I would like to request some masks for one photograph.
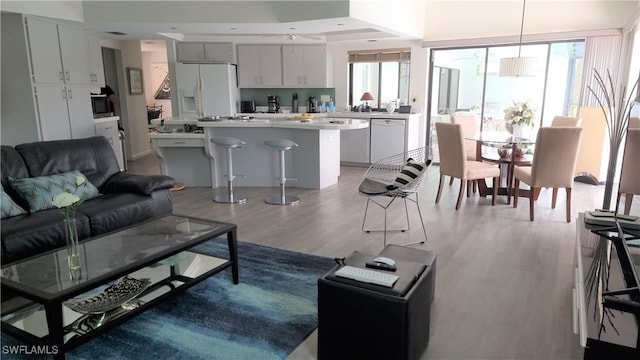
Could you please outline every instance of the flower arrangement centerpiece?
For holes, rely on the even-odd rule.
[[[86,184],[86,179],[82,176],[76,176],[75,181],[75,188],[73,191],[68,188],[63,192],[53,197],[53,204],[62,211],[64,217],[64,221],[68,252],[69,252],[68,261],[70,270],[80,269],[81,264],[78,249],[78,237],[75,213],[76,209],[86,200],[77,195],[78,189]]]
[[[535,111],[533,107],[527,102],[514,102],[513,106],[507,107],[504,111],[507,130],[511,129],[511,133],[516,137],[523,137],[523,131],[525,127],[533,127],[534,123]]]

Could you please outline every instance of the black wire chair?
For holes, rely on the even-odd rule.
[[[416,204],[424,235],[424,240],[405,244],[402,245],[422,244],[428,239],[418,200],[418,189],[431,162],[426,147],[422,147],[385,158],[373,163],[365,173],[358,189],[360,194],[367,196],[367,200],[362,225],[362,232],[384,232],[384,247],[387,242],[387,232],[394,231],[404,232],[410,230],[407,200]],[[404,203],[406,222],[406,227],[398,229],[387,229],[387,210],[396,199],[402,199]],[[365,229],[366,222],[370,201],[384,209],[384,229]],[[421,165],[422,169],[418,169]]]

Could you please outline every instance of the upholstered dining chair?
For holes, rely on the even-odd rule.
[[[559,126],[581,127],[581,118],[576,117],[560,116],[555,116],[552,121],[551,125],[552,127]]]
[[[640,154],[640,118],[631,118],[629,123],[623,157],[621,175],[618,192],[618,203],[622,194],[624,194],[625,198],[624,214],[629,214],[631,207],[634,195],[640,195],[640,162],[637,155]]]
[[[574,179],[578,152],[583,128],[575,127],[557,127],[543,127],[539,129],[536,140],[536,150],[531,167],[516,166],[514,170],[515,188],[513,207],[517,208],[518,203],[520,182],[524,182],[531,187],[529,194],[530,221],[534,221],[534,203],[542,187],[550,187],[556,189],[562,187],[566,189],[566,221],[571,222],[571,192]],[[554,192],[552,199],[552,209],[556,204],[557,192]]]
[[[451,115],[451,122],[457,124],[461,125],[463,134],[465,147],[466,156],[468,160],[477,161],[481,161],[477,157],[477,142],[473,140],[469,140],[468,138],[473,136],[476,131],[476,118],[475,114],[467,113],[455,113]],[[455,179],[451,176],[449,185],[452,185]],[[476,187],[476,183],[477,182],[473,181],[474,189],[474,193]]]
[[[436,128],[440,158],[440,178],[436,200],[436,205],[440,201],[444,179],[445,175],[460,179],[461,183],[456,206],[456,211],[460,208],[462,197],[466,186],[469,186],[471,181],[489,178],[493,178],[492,206],[496,204],[497,191],[499,184],[500,172],[499,168],[495,165],[478,161],[467,160],[462,127],[460,124],[438,122],[435,124]]]

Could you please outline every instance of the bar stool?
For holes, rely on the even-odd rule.
[[[284,152],[298,146],[299,145],[290,140],[282,139],[274,139],[272,140],[268,140],[264,142],[266,145],[278,150],[280,158],[279,164],[280,176],[280,194],[275,194],[265,199],[265,203],[272,204],[282,205],[297,204],[300,199],[296,196],[285,195],[285,182],[288,180],[298,180],[295,178],[285,178],[285,157]]]
[[[227,194],[219,194],[214,197],[214,201],[220,203],[246,203],[247,197],[243,195],[233,193],[233,181],[237,175],[233,174],[232,157],[232,149],[242,147],[240,146],[246,143],[233,137],[213,137],[209,140],[215,144],[224,147],[226,150],[227,166],[228,190]],[[243,175],[238,175],[243,177]]]

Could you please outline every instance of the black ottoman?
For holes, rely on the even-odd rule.
[[[395,274],[401,277],[392,289],[336,277],[333,273],[341,267],[337,266],[318,280],[318,359],[370,358],[375,359],[418,359],[426,349],[429,339],[430,309],[434,295],[435,287],[436,254],[432,251],[425,251],[393,245],[389,245],[378,255],[369,255],[356,252],[345,259],[345,265],[365,268],[364,262],[372,259],[377,256],[384,256],[395,260],[398,270]],[[413,269],[421,269],[420,274],[412,274]]]

